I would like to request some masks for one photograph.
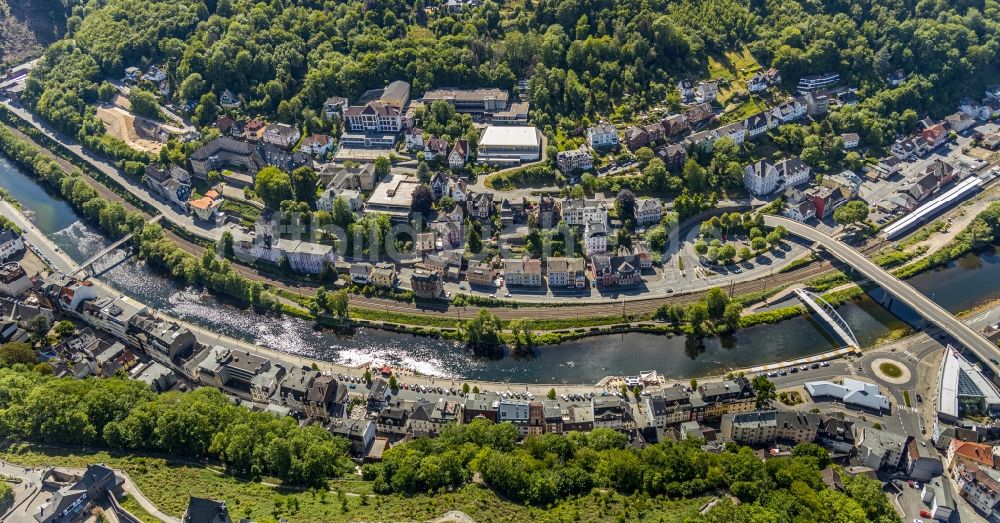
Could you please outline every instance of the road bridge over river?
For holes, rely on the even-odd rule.
[[[977,356],[983,364],[991,369],[994,376],[1000,376],[1000,365],[994,362],[1000,358],[1000,349],[978,332],[905,282],[897,278],[848,245],[810,226],[784,217],[767,215],[764,223],[770,227],[783,226],[792,234],[817,243],[825,248],[828,253],[849,265],[897,299],[910,307],[924,318],[945,332]]]

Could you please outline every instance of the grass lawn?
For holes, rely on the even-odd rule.
[[[880,372],[887,376],[891,378],[897,378],[901,376],[902,372],[901,368],[897,365],[893,363],[887,362],[883,362],[879,367]],[[904,396],[906,396],[906,391],[904,391]],[[907,405],[910,403],[907,401]]]
[[[738,72],[745,69],[747,73],[751,73],[760,68],[760,65],[747,48],[743,47],[738,52],[733,50],[727,51],[724,55],[734,69]]]
[[[760,66],[757,61],[745,47],[738,51],[734,50],[727,51],[721,56],[711,54],[708,58],[708,70],[710,79],[738,79],[748,76],[760,68]]]
[[[764,111],[767,107],[759,97],[755,96],[750,96],[734,108],[726,111],[722,116],[721,121],[727,123],[741,120],[758,113]]]
[[[909,392],[908,390],[904,390],[903,393],[904,402],[906,407],[911,407],[911,402]]]
[[[225,500],[233,518],[248,518],[264,523],[284,518],[290,522],[304,522],[350,520],[381,521],[415,520],[419,521],[437,518],[450,510],[461,510],[477,521],[579,521],[590,522],[613,521],[681,521],[695,515],[708,498],[681,500],[653,499],[598,492],[562,503],[550,509],[521,505],[503,500],[488,489],[472,484],[455,491],[429,495],[403,496],[370,496],[370,483],[359,480],[331,481],[331,491],[283,489],[272,484],[250,481],[227,475],[211,468],[169,462],[161,458],[129,456],[101,451],[88,453],[78,453],[29,445],[19,444],[0,453],[0,459],[28,466],[68,466],[79,467],[98,462],[126,471],[145,495],[166,514],[182,516],[190,495]],[[131,511],[139,504],[128,500],[125,506]],[[136,510],[135,515],[145,521],[149,516]]]
[[[127,496],[125,499],[120,501],[121,506],[130,513],[144,523],[156,523],[160,520],[150,514],[131,496]]]

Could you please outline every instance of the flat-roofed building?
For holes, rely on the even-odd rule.
[[[18,262],[4,264],[0,269],[0,294],[11,296],[18,296],[30,289],[32,285],[31,281],[23,267]]]
[[[420,184],[419,179],[399,174],[391,174],[382,182],[377,185],[366,203],[366,212],[376,211],[386,213],[392,217],[404,218],[410,215],[413,193]]]
[[[497,423],[510,422],[518,429],[519,436],[523,437],[528,435],[530,430],[529,424],[530,410],[529,401],[509,399],[501,399],[498,404],[498,408]]]
[[[840,79],[839,73],[831,72],[826,73],[801,77],[797,86],[798,92],[802,94],[814,92],[818,90],[838,83]]]
[[[326,266],[335,264],[336,258],[334,246],[298,240],[281,239],[276,242],[278,248],[288,261],[289,265],[293,271],[308,274],[319,274]]]
[[[593,430],[594,426],[594,410],[592,405],[568,405],[562,413],[562,424],[564,433],[573,431],[586,432]]]
[[[526,124],[528,120],[529,102],[517,102],[511,103],[509,107],[505,109],[497,111],[492,114],[492,121],[497,124],[514,125],[521,125]]]
[[[199,363],[197,373],[199,380],[206,385],[220,387],[226,386],[248,390],[255,376],[271,368],[271,364],[268,359],[240,350],[216,345],[209,350],[206,358]]]
[[[470,285],[483,286],[492,286],[496,277],[496,271],[489,262],[475,261],[470,261],[466,273],[467,279]]]
[[[82,311],[83,318],[93,325],[122,339],[126,339],[130,328],[134,319],[141,314],[147,313],[148,309],[145,305],[125,296],[113,298],[107,296],[84,303]]]
[[[939,418],[952,423],[969,414],[982,414],[996,416],[1000,409],[1000,394],[989,379],[984,376],[980,369],[969,362],[954,348],[949,345],[941,364],[937,405]]]
[[[528,162],[535,161],[541,158],[541,136],[538,130],[532,126],[495,126],[491,125],[486,128],[480,137],[478,147],[478,162],[497,165],[516,165],[522,162]]]
[[[469,90],[461,89],[440,88],[427,91],[424,95],[422,101],[426,106],[436,101],[444,101],[453,105],[458,113],[494,113],[505,110],[508,106],[509,100],[509,93],[505,90],[494,88],[486,88]]]

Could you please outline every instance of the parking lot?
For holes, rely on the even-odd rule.
[[[781,376],[787,376],[791,374],[796,374],[800,372],[805,372],[811,369],[818,369],[822,367],[829,367],[830,363],[826,361],[818,362],[806,365],[792,366],[767,372],[768,373],[760,373],[757,375],[765,375],[770,378],[775,378]]]
[[[998,125],[991,123],[983,123],[968,129],[922,157],[911,156],[904,161],[899,172],[888,176],[883,176],[875,180],[865,179],[860,188],[859,195],[872,209],[870,219],[879,224],[887,222],[895,217],[906,213],[900,211],[890,215],[875,210],[875,206],[892,196],[902,187],[909,183],[912,179],[925,171],[927,167],[937,160],[942,160],[963,171],[974,170],[985,164],[983,159],[974,154],[975,149],[972,145],[973,137],[977,131],[987,134],[996,130]]]

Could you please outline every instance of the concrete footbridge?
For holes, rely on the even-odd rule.
[[[849,246],[814,228],[799,222],[779,216],[765,215],[765,225],[772,227],[783,226],[792,234],[822,245],[829,254],[849,265],[890,294],[913,309],[925,319],[938,327],[975,354],[983,364],[991,369],[994,375],[1000,375],[1000,365],[993,362],[1000,357],[1000,349],[971,327],[906,283],[895,277]]]
[[[794,291],[799,300],[816,316],[818,316],[833,332],[845,347],[861,348],[859,342],[847,323],[837,312],[834,307],[820,296],[803,289],[795,289]]]
[[[71,275],[77,276],[82,272],[86,274],[88,273],[92,276],[97,276],[115,266],[129,257],[126,256],[102,267],[98,271],[93,271],[95,263],[114,251],[118,249],[134,237],[134,233],[129,233],[105,248],[90,258],[78,265],[76,269]],[[147,223],[157,223],[163,218],[163,214],[158,214],[147,221]]]

